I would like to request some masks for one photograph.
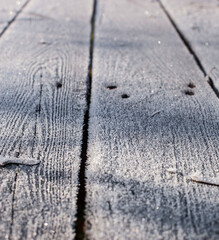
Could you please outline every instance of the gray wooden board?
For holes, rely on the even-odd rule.
[[[98,1],[97,9],[93,67],[93,79],[90,111],[88,157],[86,177],[86,234],[88,239],[206,239],[219,239],[219,187],[188,181],[186,177],[193,173],[208,177],[216,177],[219,172],[218,158],[219,102],[213,91],[205,80],[203,75],[164,13],[156,1],[124,0]],[[172,174],[168,172],[168,168],[176,168],[179,174]],[[197,87],[193,88],[188,87],[188,83],[192,83]],[[122,98],[122,94],[128,94],[130,98]],[[110,90],[108,86],[118,86]]]
[[[0,103],[0,144],[1,156],[13,156],[18,151],[19,157],[40,159],[40,164],[35,166],[13,165],[0,168],[0,239],[74,239],[74,226],[76,210],[76,196],[78,189],[78,174],[80,163],[83,121],[86,104],[87,79],[89,59],[90,21],[92,10],[92,0],[74,1],[70,0],[54,1],[32,0],[9,29],[2,37],[0,43]]]
[[[22,9],[26,4],[26,3],[30,1],[27,0],[1,0],[0,3],[0,35],[6,29],[8,25],[14,18]]]
[[[187,39],[191,45],[201,62],[206,72],[212,79],[214,84],[219,92],[219,2],[216,0],[198,1],[200,0],[182,0],[178,1],[170,0],[161,0],[164,6],[171,16],[178,27]]]

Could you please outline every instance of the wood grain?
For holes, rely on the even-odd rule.
[[[0,43],[1,58],[0,63],[0,100],[1,104],[0,111],[1,120],[0,125],[0,144],[1,156],[5,157],[14,155],[24,158],[32,158],[40,160],[40,164],[35,166],[16,165],[0,168],[0,239],[73,239],[75,235],[74,228],[76,209],[76,196],[78,189],[78,173],[81,159],[80,158],[84,113],[86,109],[87,78],[89,59],[90,21],[92,10],[92,1],[74,1],[70,0],[54,1],[32,0],[16,21],[3,36]]]
[[[89,142],[87,169],[86,232],[88,239],[214,239],[219,239],[219,188],[186,180],[190,174],[199,172],[202,177],[216,177],[219,171],[218,156],[219,101],[206,81],[201,71],[156,1],[124,0],[118,1],[99,1],[97,8],[92,91],[90,111]],[[181,174],[168,172],[170,168],[174,168]]]
[[[2,34],[15,19],[22,10],[27,4],[30,1],[28,0],[1,0],[0,5],[0,37]]]
[[[210,76],[217,91],[219,94],[219,48],[218,44],[219,40],[219,4],[217,0],[197,1],[199,0],[182,0],[178,1],[170,0],[161,0],[165,8],[169,13],[172,18],[180,30],[186,38],[194,50],[204,68],[206,73]]]

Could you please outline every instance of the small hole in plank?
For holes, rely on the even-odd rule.
[[[57,88],[61,88],[62,87],[62,83],[58,82],[57,81],[56,86]]]
[[[187,90],[185,92],[186,95],[190,95],[191,96],[195,94],[193,91]]]
[[[130,96],[126,94],[122,94],[121,98],[122,97],[124,99],[131,97]]]
[[[18,158],[20,154],[19,152],[15,152],[14,157]]]
[[[113,85],[109,85],[111,86],[107,86],[107,89],[112,90],[117,88],[117,86]]]
[[[42,40],[41,42],[40,40],[40,44],[45,45],[50,45],[50,43]]]
[[[196,87],[193,83],[189,83],[188,86],[190,88],[195,88]]]

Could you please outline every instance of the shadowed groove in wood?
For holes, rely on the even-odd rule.
[[[77,198],[77,211],[76,215],[75,232],[76,234],[75,239],[84,239],[85,237],[85,219],[86,191],[85,186],[86,182],[85,175],[87,158],[88,140],[89,115],[90,105],[91,94],[92,84],[92,76],[93,54],[94,42],[95,26],[96,8],[97,4],[97,0],[94,0],[93,5],[93,11],[91,19],[91,23],[90,44],[90,53],[89,51],[90,57],[89,55],[90,60],[88,68],[87,85],[87,99],[86,97],[87,104],[87,108],[84,117],[83,134],[81,152],[81,163],[78,178],[79,176],[79,186]]]
[[[36,106],[35,115],[36,120],[34,128],[34,138],[33,143],[34,141],[32,152],[32,156],[33,158],[34,147],[36,147],[37,137],[37,124],[39,120],[41,111],[42,94],[43,90],[43,86],[42,79],[43,75],[42,71],[43,72],[41,68],[41,72],[39,77],[40,79],[40,89],[39,100],[39,104]],[[37,158],[39,161],[39,157],[40,153],[38,153],[38,158]]]
[[[14,204],[15,196],[17,181],[17,177],[18,173],[16,171],[15,175],[14,180],[12,187],[12,202],[11,217],[11,222],[9,234],[9,238],[7,239],[11,240],[12,230],[14,222]]]
[[[217,88],[215,86],[212,80],[208,75],[195,51],[194,50],[188,40],[179,28],[167,10],[161,1],[159,0],[158,2],[161,8],[166,15],[169,20],[176,31],[183,42],[190,53],[191,54],[193,55],[195,61],[202,72],[203,72],[204,76],[208,78],[208,82],[214,92],[219,99],[219,92]]]

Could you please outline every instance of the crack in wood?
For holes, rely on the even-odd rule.
[[[34,128],[34,138],[33,142],[34,142],[32,150],[32,156],[33,158],[33,154],[36,142],[37,134],[37,129],[38,119],[40,118],[41,110],[42,93],[43,89],[42,79],[43,77],[43,71],[41,67],[40,80],[40,87],[39,98],[39,102],[37,106],[36,107],[36,111],[35,116],[36,120]],[[39,156],[39,153],[38,154]]]
[[[17,178],[18,174],[17,171],[16,171],[12,187],[12,204],[11,217],[11,221],[9,234],[8,239],[11,240],[12,232],[14,221],[14,209],[15,195],[17,182]]]

